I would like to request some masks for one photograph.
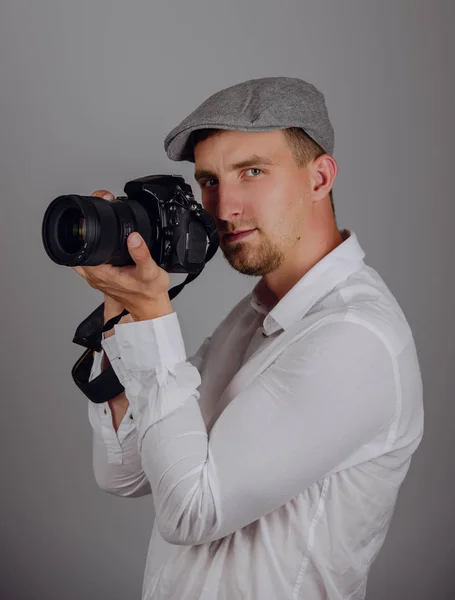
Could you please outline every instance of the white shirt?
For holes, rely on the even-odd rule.
[[[89,416],[94,432],[94,473],[99,486],[105,491],[122,496],[138,496],[152,493],[156,514],[149,547],[143,585],[143,600],[348,600],[365,598],[367,573],[384,540],[394,508],[398,492],[423,433],[422,381],[412,332],[399,305],[377,272],[363,262],[364,253],[353,231],[344,230],[345,240],[311,269],[278,303],[260,280],[252,292],[240,301],[192,357],[187,358],[176,312],[153,320],[115,325],[115,335],[101,342],[131,404],[116,433],[108,403],[97,405],[89,401]],[[91,378],[100,374],[102,352],[96,353]]]

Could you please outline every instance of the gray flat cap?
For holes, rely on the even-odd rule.
[[[191,135],[196,130],[210,128],[226,130],[236,130],[254,132],[263,132],[292,127],[300,127],[329,154],[333,154],[334,142],[334,130],[329,118],[323,94],[313,85],[301,79],[286,77],[270,77],[246,81],[224,89],[212,95],[205,101],[166,136],[164,144],[166,153],[171,160],[178,161],[186,160],[194,162],[194,156]]]

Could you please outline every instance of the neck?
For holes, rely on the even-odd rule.
[[[317,228],[313,228],[309,231],[302,234],[297,241],[292,249],[287,253],[287,257],[277,270],[264,276],[263,281],[265,284],[278,300],[285,296],[300,279],[323,258],[344,241],[342,233],[334,221],[328,226]]]

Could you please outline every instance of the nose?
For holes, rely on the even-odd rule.
[[[235,188],[227,183],[219,182],[216,191],[216,198],[215,213],[218,220],[230,222],[229,221],[237,220],[242,215],[243,209],[242,201],[239,193],[235,191]]]

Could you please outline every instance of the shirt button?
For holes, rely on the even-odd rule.
[[[106,416],[107,412],[106,408],[104,408],[104,409],[104,413]]]
[[[133,415],[131,413],[130,415],[130,419],[132,420],[133,419]]]

